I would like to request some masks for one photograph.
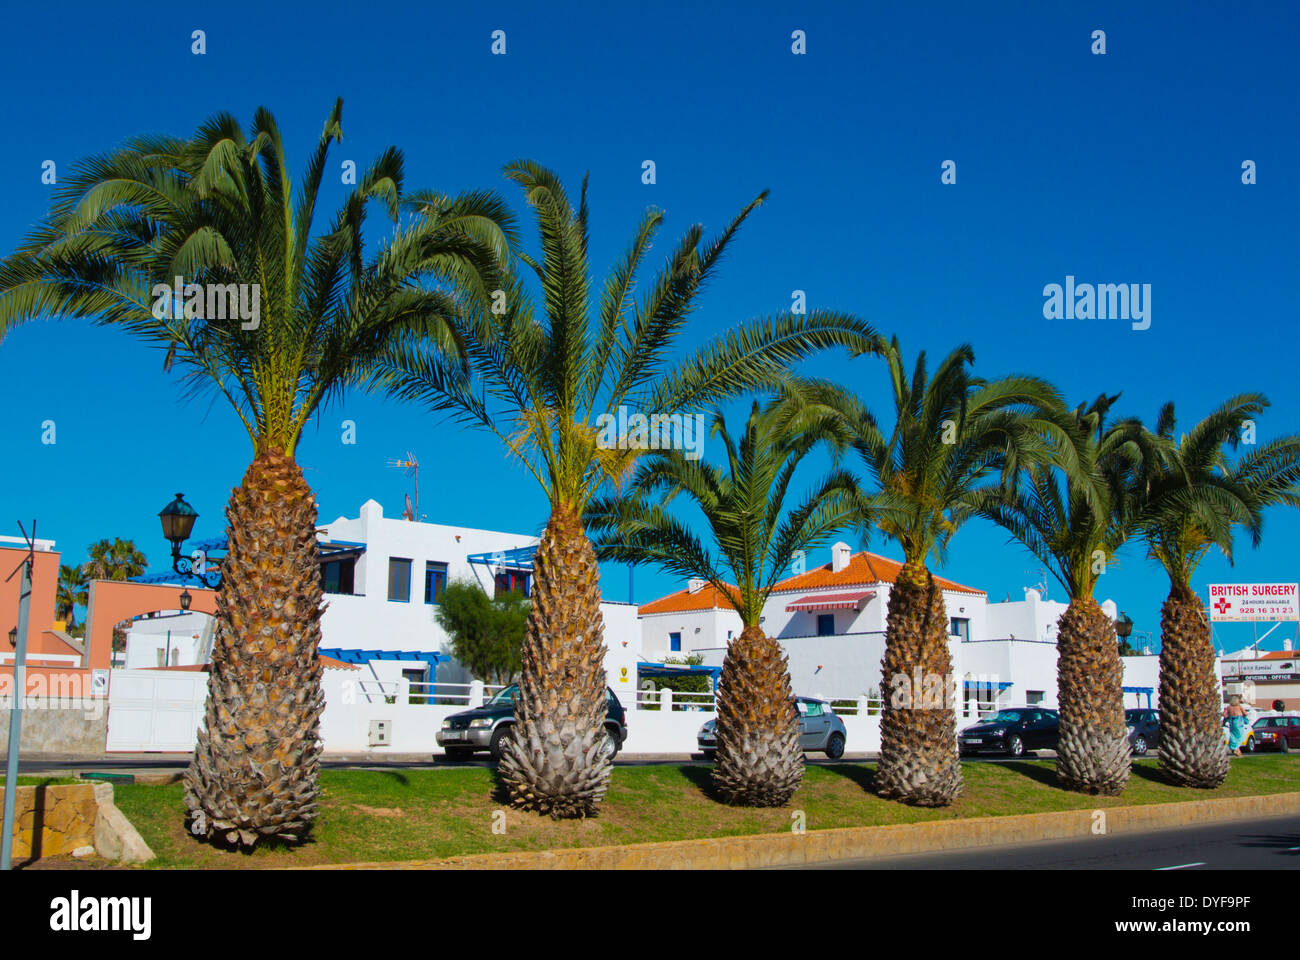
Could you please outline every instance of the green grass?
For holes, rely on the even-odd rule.
[[[1119,798],[1087,797],[1056,787],[1053,761],[964,764],[966,791],[950,809],[920,809],[881,800],[871,793],[874,765],[848,764],[808,766],[801,789],[787,808],[760,810],[730,807],[709,798],[710,766],[617,767],[599,818],[582,821],[557,821],[512,810],[495,795],[495,772],[484,767],[441,770],[327,770],[322,772],[323,810],[311,842],[299,847],[260,846],[250,854],[225,852],[199,842],[184,832],[182,786],[115,785],[116,802],[159,858],[146,866],[158,868],[203,868],[303,866],[330,863],[408,860],[492,852],[635,843],[785,831],[791,827],[793,810],[803,810],[808,830],[1070,810],[1300,791],[1300,758],[1272,756],[1235,761],[1226,784],[1213,792],[1174,787],[1162,781],[1154,759],[1137,761],[1125,793]],[[506,833],[493,834],[493,812],[505,811]]]
[[[43,786],[69,784],[84,782],[76,778],[66,777],[52,777],[24,776],[20,775],[17,779],[18,786]],[[6,776],[0,775],[0,787],[4,787]]]

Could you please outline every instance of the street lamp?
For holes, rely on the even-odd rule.
[[[11,646],[16,648],[17,642],[17,633],[18,635],[17,626],[9,630],[8,637]]]
[[[1127,640],[1131,633],[1135,622],[1122,611],[1119,618],[1115,622],[1116,633],[1121,640]]]
[[[188,590],[183,590],[179,598],[180,605],[183,612],[188,612],[190,608],[192,600],[192,597]]]
[[[219,569],[207,569],[216,566],[204,557],[200,568],[196,571],[194,559],[181,557],[181,544],[191,536],[195,522],[199,515],[192,505],[185,501],[183,493],[177,493],[174,500],[165,506],[159,513],[164,536],[172,545],[173,568],[177,573],[197,578],[207,586],[214,589],[220,584],[221,576]]]

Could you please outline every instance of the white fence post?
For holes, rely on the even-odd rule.
[[[484,701],[484,685],[483,681],[476,679],[471,680],[468,698],[468,707],[473,708],[478,707],[482,705]]]
[[[673,691],[669,688],[664,688],[659,691],[660,708],[661,712],[671,712],[673,708]]]

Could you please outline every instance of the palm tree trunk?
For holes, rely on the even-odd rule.
[[[948,620],[941,590],[922,562],[908,561],[900,572],[889,596],[882,690],[881,755],[876,774],[876,789],[882,797],[920,806],[948,806],[962,793],[963,781],[956,740],[951,658],[948,643]]]
[[[315,524],[317,514],[314,496],[293,458],[273,448],[254,459],[228,505],[228,552],[222,564],[223,579],[216,597],[217,614],[205,719],[185,781],[185,799],[193,834],[251,848],[262,836],[301,841],[316,818],[319,793],[319,719],[324,706],[318,653],[322,594]]]
[[[717,695],[716,729],[718,744],[713,780],[720,794],[730,803],[748,806],[773,807],[786,805],[801,783],[804,762],[798,739],[798,716],[793,699],[786,657],[776,641],[766,636],[761,628],[750,624],[729,646],[724,662]]]
[[[1113,796],[1122,793],[1131,770],[1131,750],[1126,729],[1122,687],[1123,670],[1113,624],[1092,597],[1073,598],[1060,620],[1057,645],[1058,659],[1059,733],[1057,778],[1065,788],[1088,794]]]
[[[532,599],[522,653],[519,699],[512,737],[506,741],[499,772],[515,806],[548,814],[554,818],[595,816],[608,787],[613,765],[605,753],[607,703],[603,633],[597,560],[575,508],[563,503],[554,509],[534,557]]]
[[[1208,620],[1200,598],[1187,587],[1173,587],[1162,608],[1162,638],[1159,687],[1160,732],[1159,758],[1161,767],[1174,782],[1186,786],[1211,789],[1220,786],[1227,777],[1230,763],[1220,724],[1222,702]]]

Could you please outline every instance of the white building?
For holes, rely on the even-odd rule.
[[[830,562],[779,582],[764,608],[762,628],[781,643],[788,657],[792,683],[797,694],[833,699],[880,698],[882,691],[882,664],[889,594],[903,564],[870,552],[855,553],[843,542],[833,545]],[[1057,624],[1068,605],[1042,599],[1038,591],[1027,588],[1024,601],[989,604],[985,591],[937,576],[948,618],[952,661],[960,698],[989,702],[1057,706]],[[642,645],[647,659],[661,659],[666,655],[700,653],[706,665],[721,665],[728,641],[740,633],[740,619],[713,587],[693,580],[687,589],[641,606]],[[1155,706],[1157,656],[1123,657],[1126,706]],[[1117,616],[1116,604],[1108,599],[1100,605],[1112,620]]]

